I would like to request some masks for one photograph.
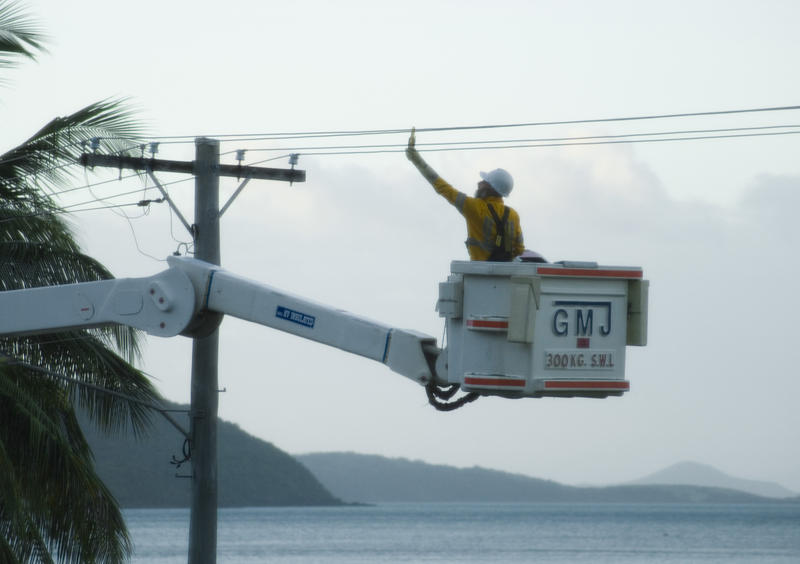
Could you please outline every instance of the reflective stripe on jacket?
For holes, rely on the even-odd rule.
[[[435,190],[452,204],[462,215],[465,219],[467,227],[467,238],[465,242],[471,260],[487,260],[494,247],[494,242],[497,236],[495,223],[488,208],[487,204],[491,204],[498,215],[502,216],[505,208],[502,197],[490,197],[485,199],[471,197],[457,190],[440,177],[431,183]],[[519,256],[524,250],[523,237],[519,217],[516,211],[509,207],[509,215],[507,223],[507,232],[512,242],[512,257]]]

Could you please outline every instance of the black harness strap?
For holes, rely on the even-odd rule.
[[[499,261],[506,262],[511,261],[512,257],[511,252],[511,242],[506,232],[506,228],[510,210],[507,205],[505,206],[502,220],[497,214],[494,208],[491,204],[486,204],[495,223],[497,234],[493,243],[493,248],[487,261]]]

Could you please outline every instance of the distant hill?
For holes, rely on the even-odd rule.
[[[220,506],[324,506],[342,504],[306,468],[289,455],[271,444],[248,434],[232,423],[218,421],[218,481]],[[186,475],[191,472],[191,465],[187,463],[178,469],[169,463],[174,454],[180,459],[184,437],[160,415],[153,414],[153,431],[148,437],[138,440],[130,436],[111,438],[100,435],[84,422],[82,426],[95,456],[96,467],[100,476],[123,507],[188,507],[190,503],[190,479],[176,478],[175,474]],[[176,412],[174,417],[183,423],[187,418]],[[188,410],[187,406],[174,405],[169,408]]]
[[[777,485],[738,479],[710,467],[692,463],[681,463],[630,484],[605,487],[576,487],[517,474],[476,467],[463,469],[414,461],[351,453],[323,453],[302,455],[294,458],[269,443],[249,435],[232,423],[220,421],[218,429],[219,461],[219,506],[315,506],[338,505],[347,502],[554,502],[667,503],[671,502],[730,503],[770,502],[793,494]],[[113,438],[101,436],[88,425],[82,425],[95,456],[97,471],[123,507],[188,507],[190,503],[190,481],[176,476],[188,474],[192,469],[188,463],[177,469],[169,463],[175,455],[180,459],[183,436],[158,414],[153,415],[153,431],[141,440],[130,436]],[[186,417],[176,412],[175,417],[185,423]],[[187,410],[186,406],[172,405],[175,410]]]
[[[418,461],[352,453],[318,453],[295,456],[298,460],[308,467],[328,489],[343,500],[357,502],[453,502],[520,501],[521,492],[530,499],[552,500],[559,499],[567,494],[568,487],[555,482],[481,468],[460,469],[448,466],[438,466]]]
[[[693,462],[681,462],[627,484],[644,485],[662,484],[667,485],[682,485],[711,486],[728,488],[766,497],[777,498],[786,498],[799,495],[794,492],[774,483],[742,479],[728,475],[711,466]]]
[[[466,469],[395,458],[349,453],[316,453],[295,456],[336,496],[346,501],[370,503],[385,502],[538,502],[617,503],[750,503],[775,501],[771,499],[730,489],[690,485],[626,485],[603,487],[576,487],[521,475],[475,467]]]

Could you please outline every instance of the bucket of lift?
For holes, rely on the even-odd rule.
[[[647,338],[647,310],[649,281],[643,279],[642,269],[637,267],[600,266],[596,263],[563,261],[559,263],[454,261],[447,281],[440,283],[437,310],[446,321],[447,345],[437,362],[437,379],[460,384],[463,390],[507,397],[596,397],[620,396],[631,388],[625,377],[625,346],[645,346]]]

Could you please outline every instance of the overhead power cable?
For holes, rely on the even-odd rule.
[[[54,195],[59,196],[69,193],[82,190],[87,190],[91,191],[92,188],[103,185],[133,178],[140,177],[139,173],[133,173],[122,177],[105,180],[92,183],[88,183],[81,186],[70,188],[65,190],[57,191]],[[82,203],[92,203],[97,200],[108,200],[140,192],[143,188],[138,188],[133,190],[101,197],[95,197],[95,200]],[[162,183],[163,187],[190,181],[193,178],[183,178],[175,181]],[[64,209],[78,206],[83,204],[71,204],[64,206],[60,206]]]
[[[27,217],[36,217],[48,215],[57,215],[71,213],[78,213],[90,211],[96,211],[129,207],[141,207],[155,203],[161,203],[162,199],[141,200],[141,199],[131,202],[116,204],[109,204],[95,207],[81,208],[81,206],[89,205],[139,193],[142,188],[102,197],[63,206],[57,209],[49,209],[44,211],[31,213],[4,219],[0,219],[0,223],[5,223]],[[163,186],[185,182],[192,179],[190,178],[163,184]]]
[[[103,197],[101,198],[95,196],[93,199],[72,204],[60,206],[60,210],[69,211],[74,208],[78,208],[84,205],[93,204],[99,201],[106,201],[125,196],[128,196],[133,194],[137,194],[141,192],[141,188],[137,188],[137,189]]]
[[[638,133],[505,139],[488,139],[428,142],[417,143],[418,147],[430,152],[501,149],[535,148],[677,141],[692,141],[800,134],[800,124],[772,124],[761,126],[716,128],[712,129],[684,129]],[[564,125],[591,124],[614,122],[744,114],[799,110],[800,105],[726,110],[553,121],[419,128],[418,132],[439,132]],[[296,153],[312,156],[359,155],[403,152],[407,146],[403,143],[341,144],[282,147],[254,147],[246,150],[257,152],[280,152],[285,154],[251,163],[257,164],[289,157]],[[339,137],[357,135],[407,134],[408,128],[395,129],[320,131],[256,134],[223,134],[216,136],[232,142]],[[134,203],[88,208],[82,206],[132,194],[134,192],[125,192],[65,206],[62,209],[75,212],[138,205]],[[114,179],[100,181],[55,192],[55,195],[61,195],[105,184],[139,176],[135,173]],[[157,143],[170,143],[166,139],[173,139],[177,142],[194,142],[195,136],[162,136],[149,139],[162,139]],[[138,148],[144,153],[147,142],[137,137],[135,146],[125,152]],[[71,166],[67,164],[53,165],[52,170]],[[221,154],[239,153],[242,149]],[[165,185],[186,181],[182,179]],[[37,172],[27,176],[36,176]]]
[[[101,206],[77,209],[65,210],[56,213],[78,213],[94,211],[110,210],[119,209],[127,207],[137,207],[141,206],[141,202],[138,201],[134,202],[115,204],[109,204]]]
[[[416,132],[437,132],[513,128],[600,123],[621,122],[715,116],[800,110],[800,104],[790,106],[782,106],[679,113],[629,116],[565,120],[523,122],[499,124],[487,124],[435,127],[418,127]],[[332,130],[238,134],[228,134],[206,135],[208,137],[223,140],[253,141],[260,140],[323,137],[376,135],[406,133],[410,132],[410,127],[403,128],[364,130]],[[193,135],[154,136],[153,139],[192,140],[198,136]]]
[[[791,111],[800,109],[800,105],[793,105],[726,110],[644,115],[603,118],[523,122],[500,124],[461,125],[440,127],[417,128],[417,132],[441,132],[550,126],[588,124],[699,117]],[[312,131],[259,133],[207,135],[225,142],[240,142],[356,136],[386,135],[393,134],[407,134],[410,128],[395,128],[393,129]],[[147,140],[159,140],[158,144],[181,143],[193,143],[198,135],[178,135],[174,136],[151,136]],[[141,138],[105,137],[100,139],[128,140],[135,146],[121,152],[134,150],[138,147],[141,151],[148,143]],[[70,166],[61,164],[52,167],[53,170]],[[484,141],[488,143],[501,143],[497,141]],[[350,147],[338,147],[343,150]],[[324,150],[315,148],[312,150]]]
[[[517,145],[523,143],[558,143],[579,141],[621,139],[630,138],[630,142],[636,142],[644,138],[657,138],[670,136],[736,132],[761,131],[779,129],[800,128],[800,124],[787,124],[785,125],[755,126],[751,127],[695,130],[661,131],[642,133],[634,133],[610,135],[597,135],[562,137],[516,139],[460,141],[438,142],[417,142],[415,146],[437,151],[460,150],[458,146],[475,146],[467,148],[483,149],[489,148],[493,145]],[[372,149],[406,149],[406,142],[390,144],[334,145],[305,146],[254,148],[247,149],[248,152],[269,152],[278,151],[290,152],[277,158],[282,158],[293,152],[301,152],[306,155],[308,151],[335,150],[346,150],[350,151]],[[239,151],[230,151],[222,155],[230,154]],[[799,130],[787,133],[799,133]],[[683,136],[682,140],[688,139]]]
[[[771,132],[741,134],[711,135],[686,137],[673,137],[642,139],[605,140],[597,141],[553,142],[516,144],[510,145],[481,145],[465,147],[437,147],[425,149],[430,152],[511,149],[557,147],[641,143],[688,141],[735,138],[757,137],[800,134],[800,130],[795,131]],[[404,152],[405,148],[400,149],[389,149],[341,150],[310,152],[302,152],[302,156],[321,156],[367,154],[396,153]]]

